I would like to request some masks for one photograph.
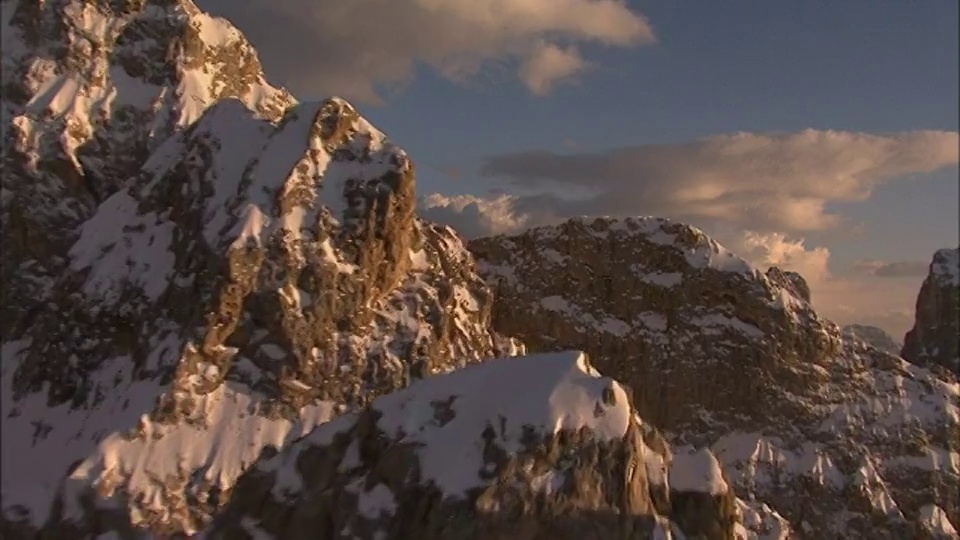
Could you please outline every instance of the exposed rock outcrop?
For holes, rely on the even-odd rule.
[[[628,394],[619,384],[596,373],[581,353],[560,353],[486,362],[423,381],[375,401],[369,409],[318,427],[309,435],[252,468],[238,484],[238,494],[207,533],[209,538],[236,538],[266,534],[271,538],[452,539],[564,539],[669,538],[682,526],[691,538],[734,539],[736,505],[709,451],[688,455],[671,464],[669,449],[655,442],[658,434],[633,412]],[[667,486],[675,473],[682,481],[673,496],[675,508],[671,509]]]
[[[938,366],[960,377],[960,247],[953,249],[943,249],[935,252],[928,276],[923,283],[916,304],[916,316],[913,328],[906,334],[901,355],[906,359],[916,364],[929,367]]]
[[[521,338],[534,352],[580,348],[589,353],[600,370],[634,388],[639,414],[665,430],[672,443],[709,446],[723,465],[728,478],[741,499],[763,501],[789,520],[799,538],[905,538],[918,533],[921,509],[933,503],[954,523],[960,522],[960,423],[960,388],[952,377],[942,377],[853,339],[845,339],[836,325],[820,317],[807,301],[803,282],[780,271],[761,273],[694,228],[666,220],[644,219],[578,219],[520,234],[476,240],[468,245],[480,261],[478,268],[495,289],[494,328]]]
[[[845,338],[852,338],[859,339],[868,344],[880,350],[890,354],[899,356],[903,345],[884,330],[875,326],[855,324],[843,326],[842,331]]]

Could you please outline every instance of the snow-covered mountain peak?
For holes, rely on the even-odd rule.
[[[118,115],[142,113],[149,109],[158,117],[148,133],[162,139],[173,128],[189,125],[210,105],[222,98],[235,96],[257,112],[274,119],[294,100],[284,91],[265,82],[257,53],[230,21],[201,12],[191,1],[109,3],[60,0],[41,2],[9,0],[3,1],[4,84],[17,91],[4,95],[15,112],[29,119],[64,119],[72,128],[94,130]]]
[[[523,352],[520,343],[489,332],[490,293],[474,271],[473,259],[453,231],[417,220],[414,170],[408,156],[341,99],[299,104],[238,71],[247,57],[218,59],[246,42],[220,20],[207,18],[188,2],[133,4],[123,13],[81,2],[62,2],[11,16],[23,34],[23,19],[55,24],[62,6],[77,28],[115,37],[114,50],[144,53],[143,62],[171,68],[165,75],[149,68],[135,76],[111,62],[104,85],[119,71],[145,85],[159,85],[161,100],[124,119],[130,129],[118,137],[108,116],[72,154],[60,146],[31,146],[23,133],[52,133],[88,112],[86,102],[50,100],[40,115],[36,99],[15,118],[9,143],[13,180],[4,184],[5,276],[6,308],[17,319],[16,332],[4,332],[2,428],[19,442],[3,451],[4,524],[30,531],[48,521],[68,536],[87,535],[97,512],[122,502],[123,514],[135,526],[168,531],[195,532],[227,501],[234,481],[266,446],[283,446],[303,430],[420,378],[485,358]],[[84,183],[109,168],[116,185],[103,192],[88,193]],[[26,157],[59,156],[66,168],[34,167]],[[240,77],[244,94],[223,89],[218,73]],[[209,78],[211,94],[183,92],[202,76]],[[43,455],[44,471],[27,474],[26,460]],[[167,127],[166,136],[143,128],[155,120]],[[149,57],[157,43],[165,44],[162,58]],[[96,98],[97,112],[116,103]],[[94,54],[82,66],[98,66],[102,58]],[[181,108],[184,95],[200,108]],[[75,73],[60,66],[53,78]],[[84,82],[77,95],[99,86]],[[20,122],[37,129],[16,131]]]
[[[664,218],[645,216],[641,217],[615,218],[603,217],[599,218],[585,217],[571,219],[558,226],[548,226],[535,228],[525,232],[525,236],[535,242],[540,238],[548,240],[557,236],[584,234],[600,238],[606,238],[613,242],[635,240],[658,246],[665,246],[678,251],[688,266],[694,270],[704,268],[746,275],[751,275],[757,272],[754,268],[696,227]]]
[[[224,99],[236,99],[254,115],[267,121],[278,121],[296,101],[285,91],[266,83],[256,51],[228,21],[204,13],[188,0],[176,1],[89,2],[78,0],[5,0],[0,3],[3,53],[1,105],[4,177],[0,200],[4,252],[2,317],[4,334],[18,334],[29,321],[33,309],[40,309],[67,260],[63,257],[75,239],[80,223],[92,215],[95,207],[136,175],[151,153],[172,135],[192,125],[208,107]]]
[[[70,254],[71,269],[87,273],[85,292],[114,303],[123,287],[135,284],[151,302],[171,286],[178,264],[200,250],[238,262],[275,245],[298,271],[311,264],[328,265],[347,279],[364,279],[360,267],[368,264],[363,246],[369,240],[394,250],[389,259],[376,267],[374,279],[380,290],[390,289],[415,257],[410,249],[420,236],[413,212],[415,185],[412,166],[404,151],[391,143],[344,101],[334,100],[293,106],[279,123],[264,120],[238,102],[227,100],[212,107],[193,127],[171,137],[147,162],[138,182],[108,198],[82,227]],[[175,245],[175,230],[197,235],[189,245]],[[316,251],[303,248],[316,243]]]

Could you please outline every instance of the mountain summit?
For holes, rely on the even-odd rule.
[[[287,92],[266,83],[257,54],[240,32],[225,20],[204,14],[189,0],[154,2],[136,1],[114,2],[7,0],[2,1],[2,92],[1,103],[4,177],[0,213],[3,228],[2,307],[3,334],[18,333],[43,304],[66,261],[64,255],[74,240],[77,226],[92,215],[95,207],[138,171],[151,152],[173,134],[193,124],[207,108],[225,98],[235,98],[259,117],[276,122],[295,101]]]
[[[255,53],[231,25],[202,13],[189,2],[117,3],[4,1],[4,81],[24,91],[5,93],[4,109],[10,112],[4,157],[17,165],[4,174],[5,307],[12,316],[3,334],[2,394],[4,531],[20,534],[46,524],[49,530],[72,538],[103,530],[102,518],[160,531],[197,531],[228,500],[233,483],[265,447],[280,447],[318,423],[422,377],[487,357],[516,354],[522,347],[489,331],[490,295],[456,233],[416,218],[414,169],[407,155],[340,98],[301,105],[263,81]]]
[[[942,249],[936,252],[931,263],[929,273],[922,286],[917,300],[915,324],[905,337],[902,355],[906,359],[919,365],[943,367],[960,377],[960,247],[953,249]]]

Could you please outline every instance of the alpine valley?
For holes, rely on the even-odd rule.
[[[418,218],[414,160],[341,98],[305,103],[266,81],[256,52],[235,27],[183,0],[2,0],[2,302],[0,537],[7,539],[203,538],[360,540],[451,539],[948,539],[960,524],[960,361],[958,355],[960,248],[937,252],[917,301],[916,323],[899,351],[865,327],[841,329],[815,312],[803,277],[777,268],[756,269],[692,226],[657,218],[585,219],[466,243],[453,229]]]

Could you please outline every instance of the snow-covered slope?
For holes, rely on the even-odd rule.
[[[448,374],[419,381],[405,389],[377,399],[364,413],[345,416],[319,427],[275,456],[262,460],[238,485],[238,494],[208,532],[211,537],[239,537],[244,533],[260,538],[455,539],[522,538],[586,539],[631,538],[685,538],[672,520],[667,488],[675,476],[681,478],[683,492],[715,503],[712,515],[701,503],[700,514],[710,516],[722,535],[708,534],[710,538],[731,538],[735,513],[724,515],[719,507],[736,508],[726,486],[715,482],[720,470],[710,467],[711,454],[704,450],[673,461],[654,430],[636,415],[625,388],[595,371],[581,352],[568,352],[482,362]],[[707,529],[704,519],[686,525]]]
[[[201,12],[190,0],[159,2],[90,2],[78,0],[4,0],[0,5],[0,25],[3,49],[0,105],[3,147],[3,184],[0,193],[0,217],[3,227],[2,320],[4,335],[19,333],[36,311],[24,306],[40,309],[64,263],[64,256],[80,223],[92,214],[93,209],[139,169],[151,152],[169,136],[194,123],[208,107],[222,99],[235,98],[260,117],[276,121],[295,101],[286,91],[272,87],[264,80],[257,54],[236,28],[226,21]]]
[[[920,290],[916,304],[916,316],[914,326],[905,336],[902,356],[914,363],[933,368],[944,368],[960,378],[960,247],[953,249],[941,249],[936,252],[931,263],[929,273]]]
[[[266,446],[280,446],[315,424],[419,378],[486,357],[519,353],[519,345],[489,332],[490,292],[474,272],[472,259],[452,230],[420,222],[414,214],[415,184],[411,160],[344,101],[335,99],[294,107],[278,124],[263,118],[238,101],[225,100],[210,108],[196,123],[163,143],[126,187],[107,198],[80,228],[65,270],[54,286],[56,304],[39,313],[21,336],[4,344],[2,431],[12,436],[17,451],[3,451],[2,489],[6,523],[44,523],[68,535],[90,530],[97,512],[118,511],[135,524],[159,531],[196,531],[229,497],[233,481]]]
[[[573,220],[559,226],[535,229],[513,237],[497,237],[473,241],[469,247],[480,260],[479,269],[495,289],[494,327],[522,339],[534,351],[584,348],[602,371],[633,387],[640,415],[666,430],[674,443],[711,447],[741,499],[764,501],[789,520],[800,537],[903,538],[920,533],[923,509],[932,504],[955,525],[960,520],[960,388],[954,378],[931,372],[843,335],[836,325],[822,318],[810,307],[802,280],[773,268],[765,273],[756,270],[693,227],[655,218]]]

